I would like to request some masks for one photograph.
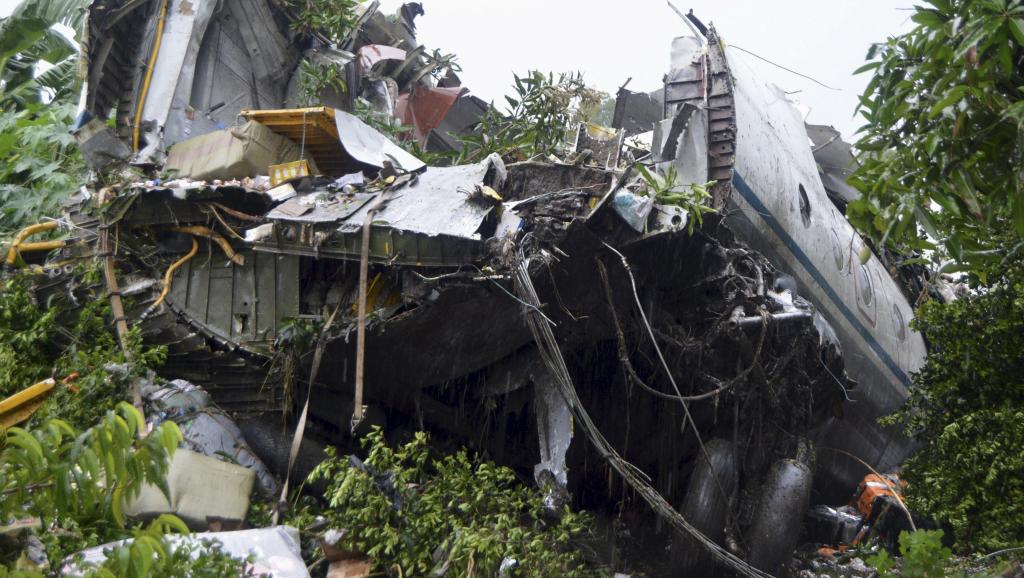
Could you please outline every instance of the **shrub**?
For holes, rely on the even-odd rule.
[[[311,473],[310,480],[326,480],[327,517],[333,527],[347,530],[340,545],[368,554],[378,569],[400,568],[399,575],[429,575],[433,570],[447,569],[448,575],[496,575],[504,560],[514,559],[518,564],[515,576],[581,576],[587,573],[579,555],[570,546],[571,538],[585,529],[587,519],[565,508],[557,521],[548,520],[541,496],[518,481],[511,469],[469,457],[465,450],[436,460],[428,455],[428,435],[420,431],[410,443],[392,450],[386,443],[381,429],[376,429],[363,440],[369,452],[365,464],[355,459],[338,457],[333,453]]]
[[[925,444],[908,462],[904,473],[910,485],[909,500],[911,508],[935,519],[952,530],[956,548],[961,551],[989,551],[1022,544],[1024,540],[1024,448],[1024,355],[1024,299],[1021,295],[1024,286],[1004,284],[948,304],[930,302],[918,309],[915,325],[924,334],[930,345],[926,364],[915,377],[907,407],[889,421],[905,420],[907,431]]]

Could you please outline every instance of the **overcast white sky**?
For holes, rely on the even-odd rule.
[[[514,73],[535,69],[549,71],[580,70],[589,84],[612,94],[630,76],[630,89],[648,91],[658,87],[668,66],[670,40],[688,32],[684,24],[663,0],[422,0],[426,14],[418,19],[418,38],[423,45],[458,55],[464,84],[480,97],[500,104]],[[706,23],[714,23],[725,42],[744,48],[841,90],[833,91],[748,56],[749,60],[762,76],[789,91],[803,91],[793,96],[810,108],[809,122],[834,125],[848,138],[862,123],[852,116],[859,94],[869,78],[851,74],[859,67],[870,44],[909,29],[909,0],[676,0],[676,5],[684,12],[691,8]],[[6,15],[18,4],[18,0],[0,0],[0,15]],[[404,0],[382,0],[383,9],[392,13]]]
[[[418,19],[418,38],[425,46],[456,54],[464,71],[459,75],[474,94],[500,105],[512,81],[512,73],[534,69],[558,71],[579,70],[591,86],[612,94],[630,76],[629,89],[649,91],[658,88],[668,67],[671,38],[689,33],[683,21],[661,0],[422,0],[426,14]],[[851,73],[862,65],[869,44],[910,29],[910,0],[674,0],[674,4],[685,13],[690,7],[705,24],[713,23],[724,40],[841,90],[833,91],[751,57],[747,58],[762,77],[790,91],[803,91],[793,96],[811,109],[809,122],[835,125],[847,138],[863,123],[852,115],[868,77]],[[403,0],[382,0],[382,8],[392,13]]]

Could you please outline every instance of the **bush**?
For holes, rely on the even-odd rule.
[[[171,422],[164,422],[147,437],[139,437],[145,429],[142,415],[128,403],[121,403],[116,411],[109,412],[91,428],[81,433],[62,420],[51,420],[34,429],[10,428],[3,436],[3,447],[0,453],[0,519],[5,521],[37,518],[43,531],[41,535],[51,562],[91,545],[125,537],[124,506],[139,493],[144,483],[156,484],[167,492],[165,480],[171,456],[181,439],[180,430]],[[11,561],[12,552],[1,552],[0,567]]]
[[[188,533],[188,528],[175,516],[163,515],[155,520],[144,530],[135,531],[132,542],[120,543],[104,551],[104,561],[98,565],[86,568],[85,578],[257,578],[250,561],[236,558],[224,551],[222,543],[215,540],[203,540],[193,543],[171,544],[166,535],[173,533]]]
[[[56,214],[61,203],[82,185],[87,174],[84,163],[69,131],[75,116],[75,105],[70,104],[33,105],[21,110],[12,111],[0,110],[0,231],[15,230],[37,221],[40,216]]]
[[[357,460],[337,457],[332,451],[310,476],[311,480],[324,480],[329,484],[325,496],[329,506],[326,515],[332,527],[347,530],[340,545],[367,554],[378,569],[399,569],[398,575],[429,575],[433,570],[447,569],[447,575],[497,575],[504,559],[515,559],[519,565],[511,575],[532,576],[581,576],[587,573],[578,553],[569,546],[571,538],[585,529],[586,518],[565,509],[557,521],[548,521],[541,496],[519,482],[511,469],[470,458],[465,450],[436,460],[428,455],[428,435],[420,431],[410,443],[393,450],[386,443],[380,429],[376,429],[363,440],[369,451],[365,466]]]
[[[915,325],[930,343],[926,365],[915,377],[907,407],[896,417],[904,418],[908,432],[924,443],[924,447],[907,462],[904,473],[910,485],[909,500],[911,508],[951,528],[957,551],[989,551],[1024,544],[1024,436],[1024,316],[1024,286],[1005,284],[948,304],[930,302],[918,310]]]
[[[901,531],[899,541],[902,560],[898,573],[892,572],[896,565],[883,548],[874,556],[868,558],[867,562],[878,571],[879,578],[942,578],[947,575],[947,568],[952,554],[951,550],[942,546],[942,531],[922,531],[912,532]]]
[[[130,379],[164,362],[165,348],[144,348],[138,328],[133,328],[127,341],[134,354],[135,364],[127,366],[125,355],[109,327],[110,303],[100,295],[94,282],[95,270],[82,271],[70,286],[86,286],[73,289],[81,306],[74,306],[63,303],[37,304],[30,288],[32,278],[25,276],[10,277],[0,282],[0,400],[46,378],[53,377],[59,381],[66,376],[78,373],[77,391],[58,385],[45,406],[28,423],[40,423],[50,418],[60,418],[79,430],[88,428],[127,396]],[[126,371],[116,373],[107,370],[111,364],[122,365]]]

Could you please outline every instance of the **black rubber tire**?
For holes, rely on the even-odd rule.
[[[731,442],[716,438],[705,444],[711,463],[700,453],[690,478],[680,511],[685,519],[709,538],[719,544],[724,542],[729,506],[735,486],[734,482],[737,471],[735,452]],[[673,542],[674,570],[679,576],[710,576],[715,570],[714,561],[701,545],[688,536],[677,534]],[[717,475],[719,482],[714,481]]]
[[[754,520],[745,536],[749,549],[748,562],[759,569],[778,576],[785,564],[789,561],[801,535],[804,517],[808,508],[813,478],[812,472],[807,465],[792,459],[783,459],[774,463],[767,476],[755,514]]]
[[[252,450],[279,480],[284,481],[294,430],[282,428],[278,415],[265,418],[241,419],[236,422]],[[305,436],[300,446],[292,476],[292,487],[294,488],[306,478],[313,468],[327,458],[322,444]]]

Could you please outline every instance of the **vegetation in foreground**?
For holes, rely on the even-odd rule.
[[[465,450],[442,457],[431,456],[428,434],[419,431],[411,441],[392,449],[378,428],[362,439],[368,455],[364,463],[351,457],[338,457],[334,452],[311,473],[310,480],[327,482],[325,515],[332,527],[346,529],[341,545],[350,550],[367,553],[379,570],[399,575],[495,576],[503,566],[510,576],[569,577],[591,575],[571,540],[586,532],[588,518],[567,508],[557,513],[547,512],[538,491],[523,484],[511,469],[470,457]]]
[[[917,310],[914,325],[930,346],[926,365],[915,375],[908,404],[886,421],[903,424],[924,446],[904,467],[910,508],[940,523],[955,551],[971,559],[985,553],[1009,550],[1018,556],[1024,541],[1024,464],[1020,449],[1024,443],[1024,325],[1024,119],[1024,3],[1020,0],[932,0],[914,9],[914,30],[872,47],[862,71],[873,74],[860,104],[867,123],[858,142],[863,164],[852,180],[863,196],[847,208],[851,221],[899,266],[929,264],[932,282],[964,282],[969,294],[953,303],[927,302]],[[936,533],[917,532],[902,539],[903,576],[937,576],[954,571],[946,565],[951,552],[942,548]],[[891,561],[875,560],[883,576],[891,575]]]

